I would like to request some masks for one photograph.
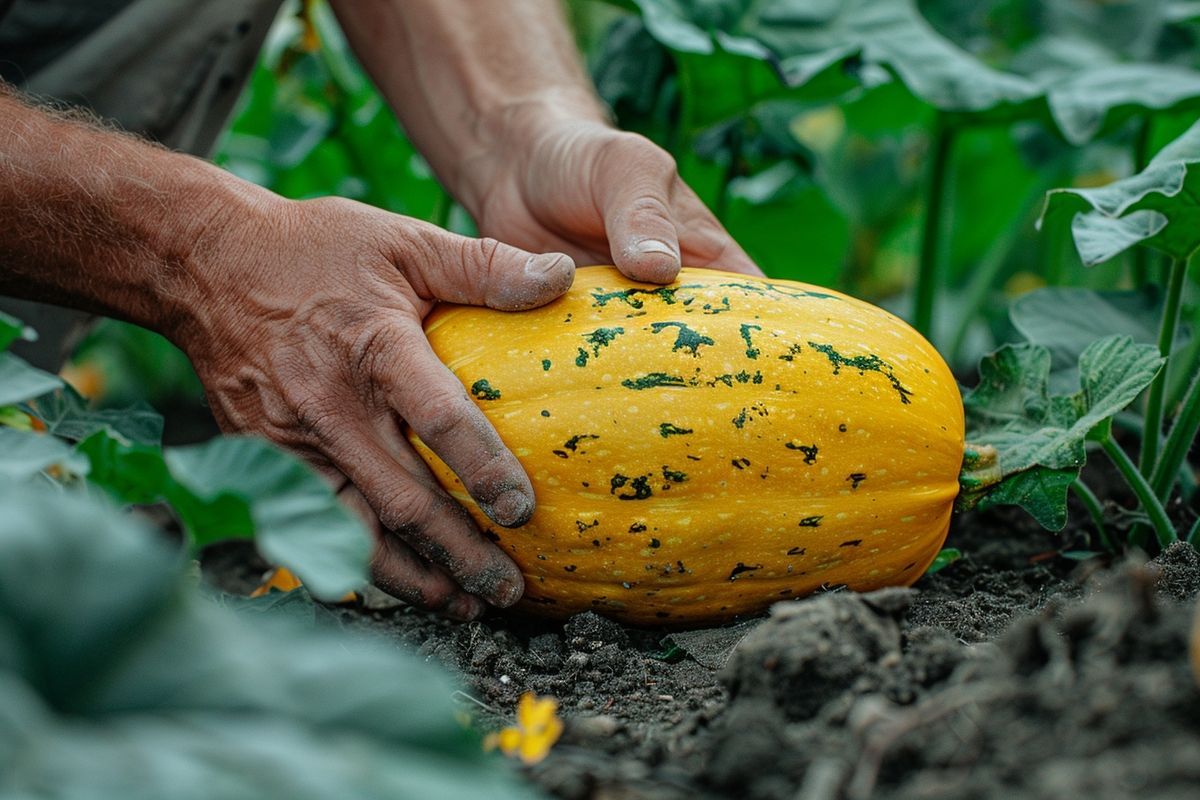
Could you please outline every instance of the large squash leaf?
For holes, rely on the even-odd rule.
[[[1064,138],[1072,145],[1082,145],[1115,128],[1132,117],[1155,111],[1176,110],[1197,105],[1200,101],[1200,72],[1181,66],[1151,63],[1113,63],[1099,66],[1089,65],[1045,85],[1045,100],[1050,117]]]
[[[264,441],[245,437],[221,437],[201,445],[163,450],[122,440],[107,431],[98,431],[78,446],[90,461],[89,481],[106,490],[117,502],[135,504],[167,500],[183,525],[193,548],[232,538],[253,538],[262,557],[297,574],[316,598],[333,601],[365,585],[372,540],[360,521],[339,502],[330,487],[297,458]]]
[[[52,391],[61,386],[62,382],[58,377],[33,367],[20,358],[10,353],[0,351],[0,406],[10,405],[26,401]]]
[[[1057,189],[1049,193],[1039,225],[1069,223],[1081,258],[1089,266],[1104,262],[1138,244],[1151,246],[1175,258],[1186,259],[1200,247],[1200,121],[1159,152],[1141,172],[1101,187]]]
[[[5,426],[0,426],[0,479],[11,479],[20,480],[33,477],[52,467],[60,467],[77,474],[86,472],[88,461],[75,453],[70,445],[57,438],[45,434],[19,430]]]
[[[55,390],[23,404],[22,408],[43,422],[48,432],[72,442],[81,441],[99,431],[109,431],[124,439],[139,444],[156,445],[162,441],[163,419],[153,408],[142,401],[121,409],[95,409],[70,385],[63,384]]]
[[[650,34],[680,54],[708,54],[723,51],[772,64],[785,84],[792,87],[852,78],[868,87],[895,77],[930,107],[976,119],[1042,118],[1068,142],[1077,146],[1112,131],[1131,117],[1154,111],[1177,110],[1200,105],[1200,72],[1184,66],[1137,60],[1151,55],[1136,52],[1120,54],[1100,44],[1061,31],[1035,43],[1012,60],[1011,71],[992,67],[935,30],[911,0],[851,0],[847,2],[792,0],[636,0]],[[1069,32],[1071,25],[1059,18],[1055,26]]]
[[[692,53],[710,53],[719,44],[723,49],[772,61],[787,84],[795,87],[853,66],[868,85],[895,75],[926,103],[947,111],[979,111],[1028,103],[1039,94],[1035,86],[1024,78],[992,69],[936,32],[920,14],[911,0],[820,0],[636,0],[649,31],[671,49]]]
[[[1154,286],[1129,291],[1103,291],[1071,287],[1047,287],[1025,294],[1014,301],[1008,311],[1014,326],[1029,343],[1046,347],[1052,358],[1049,388],[1053,393],[1069,393],[1079,386],[1078,360],[1088,346],[1099,339],[1116,334],[1130,336],[1135,342],[1156,345],[1162,310],[1161,292]],[[1178,337],[1181,345],[1190,338],[1190,329],[1184,326]]]
[[[1068,395],[1050,393],[1051,352],[1046,347],[1030,344],[1006,345],[980,362],[980,383],[964,395],[968,439],[975,445],[990,445],[997,449],[1001,481],[972,494],[969,486],[963,505],[1019,504],[1049,529],[1060,530],[1066,523],[1066,490],[1086,461],[1085,444],[1091,432],[1128,406],[1151,382],[1164,363],[1155,346],[1135,343],[1129,336],[1112,336],[1093,342],[1079,358],[1080,390]]]
[[[453,800],[465,797],[516,798],[533,796],[499,760],[483,755],[478,738],[456,721],[451,684],[433,668],[381,641],[363,639],[267,611],[244,615],[199,594],[178,551],[130,518],[83,496],[0,488],[0,659],[0,799],[53,796],[124,800],[131,798],[287,797],[302,800],[336,797]]]

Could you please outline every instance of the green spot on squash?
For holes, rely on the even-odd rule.
[[[487,379],[480,379],[473,383],[470,389],[471,394],[478,399],[483,400],[494,400],[501,398],[501,393],[499,389],[492,387]]]
[[[654,322],[650,326],[653,333],[657,334],[670,327],[675,327],[678,331],[675,341],[672,346],[672,352],[687,350],[692,356],[699,356],[698,350],[701,345],[714,345],[714,340],[707,336],[699,333],[683,322]]]
[[[685,435],[693,433],[693,429],[686,429],[667,422],[662,422],[659,427],[660,436],[665,439],[672,435]]]
[[[665,480],[676,483],[681,483],[687,480],[687,474],[681,471],[671,470],[667,465],[663,465],[662,469],[662,473]]]
[[[667,386],[685,386],[686,384],[682,377],[669,375],[661,372],[647,374],[635,379],[627,379],[622,381],[622,386],[629,389],[636,390]]]
[[[815,463],[819,451],[819,447],[815,443],[811,445],[805,445],[794,442],[789,442],[784,445],[788,449],[799,451],[804,454],[804,463],[810,465]]]
[[[897,392],[902,404],[911,404],[912,391],[903,386],[899,379],[895,377],[893,367],[874,354],[860,356],[846,357],[841,354],[831,345],[808,341],[809,346],[826,356],[833,368],[833,374],[838,375],[843,366],[857,371],[862,375],[868,372],[875,372],[883,375]]]
[[[740,325],[740,333],[746,345],[745,353],[748,358],[753,359],[757,359],[760,351],[752,345],[751,330],[757,330],[761,331],[761,326],[752,324],[744,323]]]

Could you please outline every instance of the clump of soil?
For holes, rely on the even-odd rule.
[[[909,588],[863,595],[836,592],[776,605],[768,617],[719,628],[669,633],[628,628],[590,613],[557,623],[499,615],[463,626],[408,609],[339,611],[343,623],[384,632],[438,660],[460,675],[465,702],[483,730],[510,724],[516,701],[525,690],[559,698],[567,731],[545,761],[527,770],[530,778],[551,796],[566,798],[788,798],[1059,798],[1194,797],[1200,782],[1200,694],[1188,667],[1187,649],[1195,599],[1200,587],[1200,557],[1190,545],[1177,544],[1149,563],[1074,562],[1056,555],[1065,541],[1025,529],[1014,536],[1008,516],[968,515],[950,542],[968,556]]]

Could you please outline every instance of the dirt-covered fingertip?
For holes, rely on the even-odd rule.
[[[488,517],[500,525],[507,528],[515,528],[524,525],[531,519],[535,507],[535,503],[531,493],[515,486],[503,492],[490,502],[480,503],[480,507]]]
[[[624,275],[636,281],[659,284],[668,284],[675,280],[681,268],[681,257],[677,247],[668,242],[658,239],[646,238],[631,242],[619,252],[614,254],[616,265]]]
[[[553,252],[530,255],[526,258],[520,272],[513,272],[494,280],[493,289],[486,304],[498,310],[515,311],[532,309],[553,301],[567,291],[573,283],[576,267],[574,260],[565,254]]]

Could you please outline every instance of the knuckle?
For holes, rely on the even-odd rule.
[[[640,169],[656,176],[671,178],[677,176],[677,165],[675,159],[666,151],[641,134],[626,132],[621,132],[616,148],[622,157],[637,162]]]
[[[404,350],[395,329],[380,325],[368,325],[354,334],[349,344],[350,357],[355,369],[355,374],[371,378],[383,371],[384,365],[393,363]]]
[[[464,393],[443,390],[429,392],[424,410],[408,420],[423,438],[433,443],[455,438],[472,430],[471,420],[477,410]]]
[[[403,482],[384,488],[376,499],[376,509],[381,522],[387,529],[400,533],[406,538],[416,539],[421,537],[425,528],[435,516],[437,505],[431,492],[424,490],[411,482]]]
[[[653,195],[642,195],[630,203],[629,208],[630,215],[635,218],[650,219],[665,221],[669,221],[671,216],[669,208],[663,198]]]
[[[310,393],[297,398],[293,404],[293,413],[302,433],[320,442],[327,442],[332,438],[336,429],[337,405],[331,398],[319,393]]]
[[[372,562],[372,577],[376,585],[391,595],[411,605],[428,610],[437,611],[446,608],[458,594],[458,590],[448,577],[420,562],[397,540],[386,538],[381,542]]]

